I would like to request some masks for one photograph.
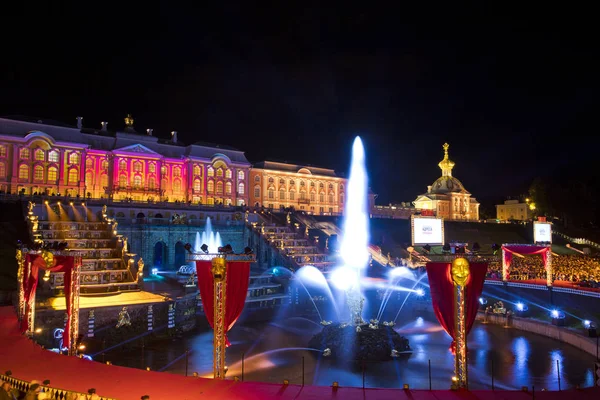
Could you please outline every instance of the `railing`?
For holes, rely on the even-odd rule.
[[[88,394],[85,393],[52,387],[48,385],[42,385],[41,388],[46,395],[46,399],[58,400],[67,399],[77,399],[81,396],[85,396]],[[9,382],[13,388],[23,393],[27,392],[31,386],[31,382],[15,378],[11,376],[0,374],[0,381]],[[98,399],[103,400],[117,400],[111,397],[99,396]]]

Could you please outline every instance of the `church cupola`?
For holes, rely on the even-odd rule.
[[[442,171],[442,176],[447,177],[452,177],[452,170],[455,165],[455,163],[449,159],[448,152],[449,146],[448,142],[443,145],[444,153],[444,158],[438,165]]]

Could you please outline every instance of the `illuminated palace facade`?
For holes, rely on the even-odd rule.
[[[436,215],[451,220],[475,221],[479,219],[479,204],[475,198],[471,197],[471,193],[466,190],[461,182],[456,178],[452,176],[452,170],[456,164],[449,159],[448,151],[449,147],[447,143],[443,145],[444,153],[444,158],[438,165],[442,171],[442,176],[437,179],[432,185],[428,187],[427,193],[421,194],[414,202],[415,209],[418,211],[426,210],[431,211]]]
[[[270,161],[266,161],[257,164],[250,170],[250,205],[257,205],[277,209],[293,207],[297,210],[303,210],[315,214],[334,214],[343,213],[345,201],[346,179],[336,175],[335,170]]]
[[[78,117],[77,128],[48,121],[29,121],[22,118],[0,118],[0,190],[5,193],[42,194],[92,198],[109,198],[117,200],[188,202],[198,204],[249,205],[248,189],[249,185],[250,165],[243,152],[232,148],[212,144],[198,143],[186,146],[177,140],[177,132],[172,132],[170,141],[154,137],[150,129],[144,134],[137,133],[133,127],[133,119],[129,116],[125,119],[126,127],[123,131],[112,132],[107,129],[107,123],[103,123],[100,129],[83,128],[82,119]]]

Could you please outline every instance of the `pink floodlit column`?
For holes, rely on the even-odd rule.
[[[502,279],[504,282],[508,281],[509,275],[509,267],[506,261],[506,255],[507,255],[506,251],[503,246],[502,249],[502,256],[501,254],[502,260]]]

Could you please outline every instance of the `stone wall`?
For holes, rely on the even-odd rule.
[[[136,254],[144,259],[145,265],[145,273],[148,274],[149,270],[155,265],[155,249],[158,243],[162,243],[166,248],[165,256],[166,260],[162,268],[174,270],[178,270],[181,265],[176,265],[176,246],[179,241],[183,246],[187,243],[194,245],[196,233],[204,231],[204,225],[195,226],[191,225],[168,225],[142,224],[124,225],[120,224],[118,227],[118,233],[127,237],[128,241],[129,251]],[[223,244],[230,244],[235,252],[242,252],[247,245],[247,237],[248,233],[246,227],[242,224],[231,224],[223,226],[218,225],[213,227],[213,230],[219,232],[222,239]],[[184,255],[180,255],[180,259],[184,258]],[[218,249],[210,249],[211,252]]]
[[[506,316],[502,315],[488,314],[486,318],[484,311],[477,314],[477,320],[481,321],[485,320],[489,323],[512,327],[513,328],[541,335],[569,344],[586,352],[594,356],[598,356],[597,349],[598,341],[594,338],[587,337],[582,334],[583,330],[579,331],[574,330],[531,319],[511,316],[507,325]]]

